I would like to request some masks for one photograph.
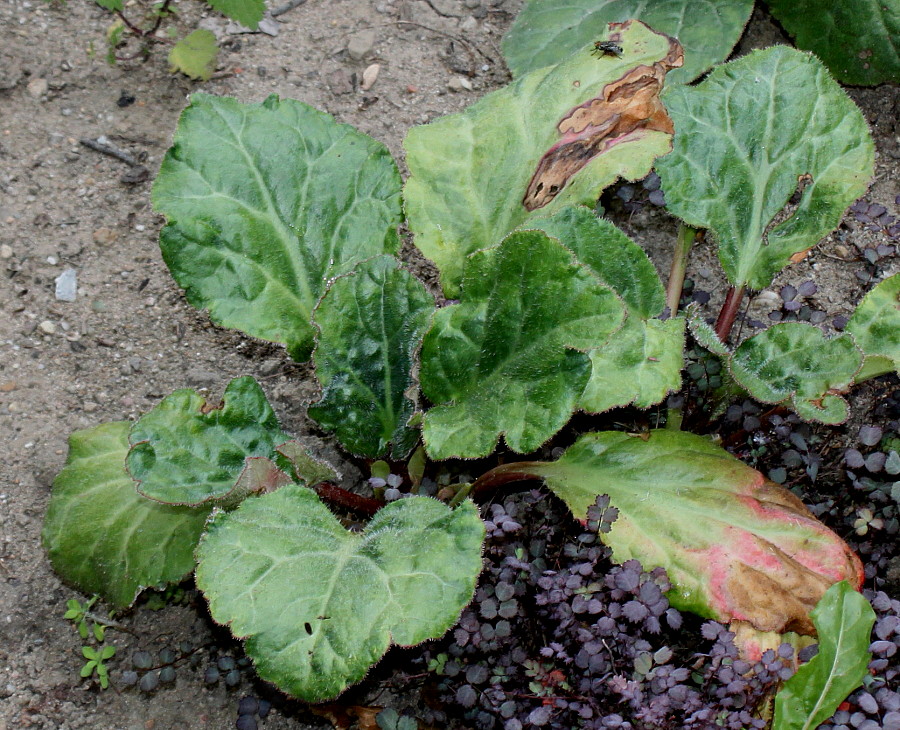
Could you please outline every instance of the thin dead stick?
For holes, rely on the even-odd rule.
[[[682,223],[679,227],[678,234],[668,281],[666,303],[669,310],[669,316],[674,318],[677,314],[683,288],[686,269],[692,247],[697,234],[697,230]]]
[[[408,25],[416,27],[444,36],[460,43],[466,47],[469,52],[476,51],[491,63],[495,63],[494,59],[475,45],[470,43],[463,37],[412,21],[398,20],[392,24],[401,25]]]
[[[78,141],[82,145],[95,151],[118,159],[124,162],[130,166],[135,167],[139,165],[138,161],[130,154],[111,144],[88,138],[82,138]]]

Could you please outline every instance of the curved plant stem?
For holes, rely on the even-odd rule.
[[[745,290],[744,286],[735,287],[733,285],[729,290],[715,325],[715,331],[717,335],[722,342],[726,342],[734,324]]]
[[[671,318],[677,315],[682,292],[686,269],[692,246],[698,234],[698,230],[682,223],[679,227],[666,293],[666,304]]]
[[[356,494],[329,482],[322,482],[313,488],[321,499],[332,504],[346,508],[363,515],[372,516],[386,504],[382,501]]]
[[[515,462],[517,463],[504,464],[496,467],[483,474],[474,481],[468,491],[469,496],[476,502],[482,501],[488,493],[504,485],[512,482],[539,479],[531,469],[542,466],[544,462]]]

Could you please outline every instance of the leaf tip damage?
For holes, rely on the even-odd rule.
[[[616,145],[629,141],[647,131],[658,131],[674,135],[674,127],[659,97],[668,71],[683,65],[684,57],[682,46],[673,38],[665,36],[669,41],[668,52],[652,65],[642,64],[628,70],[619,78],[605,85],[597,96],[575,107],[565,114],[556,127],[561,139],[542,156],[526,189],[522,204],[529,212],[546,206],[558,195],[572,177],[589,163]],[[608,41],[621,50],[621,58],[639,52],[646,42],[639,39],[632,40],[625,32],[634,24],[643,25],[638,21],[610,23]]]

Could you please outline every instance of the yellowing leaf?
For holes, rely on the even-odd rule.
[[[171,73],[180,72],[191,78],[199,80],[208,80],[215,69],[215,65],[218,48],[214,34],[210,30],[200,29],[193,32],[176,44],[170,52],[168,59]]]

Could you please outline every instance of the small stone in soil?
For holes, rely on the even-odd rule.
[[[77,286],[77,273],[75,269],[71,268],[66,268],[55,280],[55,296],[57,300],[68,302],[72,302],[76,300]]]

